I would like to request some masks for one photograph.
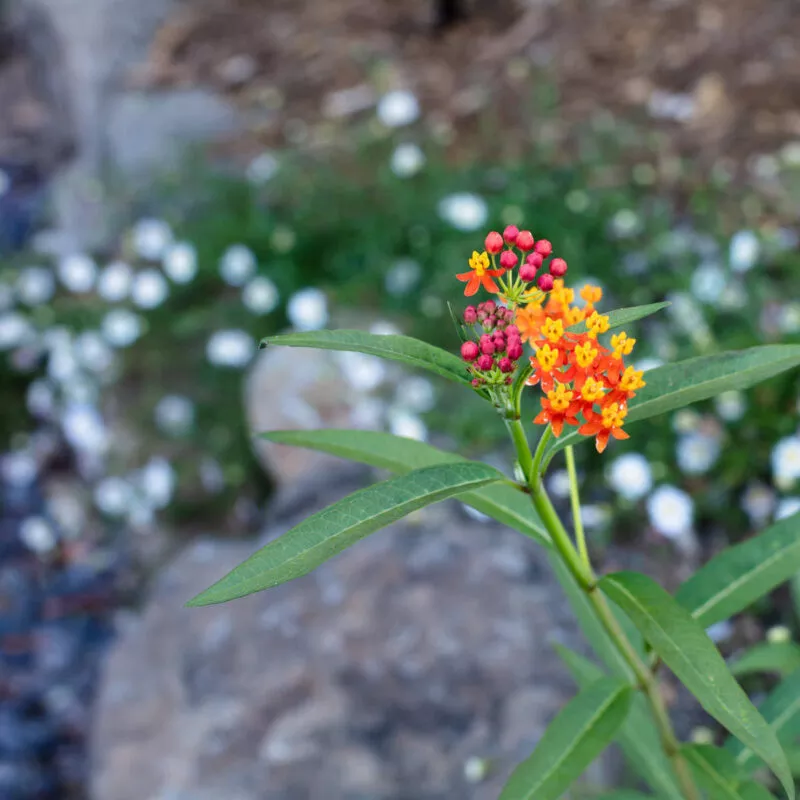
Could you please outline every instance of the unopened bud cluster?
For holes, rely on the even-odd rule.
[[[490,300],[475,306],[469,306],[464,310],[463,320],[467,331],[471,331],[476,338],[465,341],[461,348],[461,356],[470,366],[473,386],[479,387],[485,384],[506,384],[512,382],[511,374],[515,371],[518,359],[524,354],[519,330],[513,323],[514,311]]]

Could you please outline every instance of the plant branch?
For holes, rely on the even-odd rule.
[[[570,485],[570,492],[571,506],[575,536],[580,557],[586,567],[590,569],[590,561],[587,548],[584,529],[582,520],[578,482],[573,447],[569,445],[566,449],[566,462]]]

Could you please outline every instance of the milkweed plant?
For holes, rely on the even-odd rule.
[[[554,255],[551,243],[513,226],[487,235],[483,249],[472,252],[466,271],[456,274],[467,298],[479,297],[454,318],[461,340],[459,355],[402,335],[376,335],[354,330],[299,332],[273,337],[268,344],[363,352],[429,371],[475,392],[503,419],[516,455],[512,479],[490,466],[414,440],[366,430],[280,430],[262,434],[267,440],[319,450],[388,470],[396,476],[358,491],[317,513],[268,544],[188,604],[195,607],[225,602],[296,579],[366,536],[424,506],[454,497],[522,533],[544,549],[583,629],[604,667],[560,646],[558,650],[580,690],[556,716],[530,756],[513,770],[499,800],[557,800],[609,744],[616,741],[650,795],[624,789],[603,796],[605,800],[634,798],[760,800],[779,792],[793,800],[795,788],[790,759],[793,738],[800,734],[800,670],[796,662],[757,710],[706,632],[800,572],[800,513],[783,519],[761,533],[716,555],[672,595],[647,575],[630,571],[599,575],[591,563],[582,521],[574,449],[590,439],[600,453],[629,436],[628,429],[653,417],[731,390],[741,390],[800,365],[800,346],[778,344],[697,357],[642,372],[626,362],[637,342],[624,328],[666,306],[666,302],[602,312],[600,287],[584,286],[578,303],[566,280],[567,261]],[[719,745],[678,740],[658,680],[666,666],[728,734]],[[570,532],[548,496],[543,479],[554,459],[563,455],[569,477],[572,520]]]

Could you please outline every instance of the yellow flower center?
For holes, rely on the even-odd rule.
[[[629,392],[636,391],[646,385],[646,382],[642,379],[643,371],[636,371],[632,366],[628,366],[624,372],[620,381],[619,387],[622,391]]]
[[[546,372],[552,371],[555,366],[558,356],[558,351],[546,344],[536,352],[536,358],[539,364],[541,371]]]
[[[624,425],[624,420],[627,414],[627,408],[623,407],[616,403],[613,403],[602,410],[602,424],[605,429],[620,428]]]
[[[575,349],[575,354],[577,363],[580,368],[585,369],[589,368],[595,360],[598,354],[598,350],[592,346],[592,342],[588,341],[584,345],[578,345]]]
[[[630,355],[637,340],[629,337],[625,331],[612,335],[611,340],[611,345],[614,352],[613,354],[616,359],[620,359],[626,355]]]
[[[475,271],[478,277],[482,277],[490,265],[490,261],[488,255],[485,251],[480,253],[474,250],[471,257],[469,260],[469,267]]]
[[[563,322],[559,319],[548,318],[542,327],[541,332],[549,341],[555,344],[562,338],[564,333]]]
[[[580,322],[585,318],[585,314],[584,310],[577,306],[573,306],[568,309],[565,316],[568,325],[574,325]]]
[[[573,391],[568,391],[563,384],[558,384],[553,391],[548,392],[547,396],[552,409],[558,412],[562,412],[567,410],[574,396]]]
[[[596,286],[586,285],[581,289],[580,294],[581,298],[585,300],[587,303],[592,304],[599,302],[602,298],[603,292],[601,288]]]
[[[609,317],[607,316],[599,315],[596,311],[591,314],[586,323],[589,331],[589,335],[594,338],[598,335],[606,332],[609,328]]]
[[[602,382],[590,377],[586,381],[581,391],[581,395],[584,400],[591,403],[598,402],[603,397],[605,390]]]

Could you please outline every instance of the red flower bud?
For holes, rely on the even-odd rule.
[[[476,323],[478,319],[478,314],[474,306],[469,306],[464,309],[463,318],[465,323],[471,325]]]
[[[483,379],[478,378],[474,378],[471,382],[472,386],[476,388],[480,387],[484,382]]]
[[[479,346],[473,341],[467,341],[462,344],[461,351],[461,355],[464,360],[468,362],[474,361],[479,355]]]
[[[534,246],[534,239],[532,234],[529,230],[519,231],[516,241],[516,245],[520,250],[525,251],[532,250]]]
[[[497,254],[503,249],[503,238],[500,233],[493,231],[487,235],[484,243],[486,251],[491,254]]]
[[[491,355],[484,354],[479,357],[476,363],[477,368],[482,371],[488,371],[492,369],[494,361]]]
[[[552,252],[552,244],[547,240],[540,240],[536,242],[535,248],[535,252],[545,257],[549,256]]]
[[[506,373],[511,373],[514,369],[514,365],[509,358],[503,358],[499,360],[498,366],[501,372]]]
[[[490,340],[482,341],[480,347],[481,352],[485,355],[490,356],[494,354],[496,349],[495,343]]]
[[[545,273],[540,276],[537,283],[540,290],[544,292],[548,292],[552,290],[554,285],[554,279],[552,275],[548,273]]]
[[[519,337],[520,333],[518,327],[513,324],[507,327],[505,332],[508,337]]]
[[[507,353],[508,358],[514,361],[518,360],[523,355],[523,348],[520,340],[516,339],[512,340],[509,340],[508,344]]]
[[[504,250],[500,257],[500,266],[506,269],[512,269],[518,262],[518,256],[511,250]]]
[[[534,280],[538,271],[536,267],[528,263],[524,263],[520,268],[519,273],[520,279],[526,282],[530,282]]]
[[[503,233],[503,237],[506,243],[510,245],[514,245],[516,243],[517,237],[519,233],[519,229],[514,225],[510,225],[505,228]]]
[[[544,258],[540,253],[535,252],[527,254],[529,255],[526,258],[526,263],[530,264],[538,269],[542,265]]]
[[[492,300],[488,300],[483,303],[484,308],[487,312],[487,313],[491,314],[495,312],[497,308],[497,304]]]
[[[566,273],[568,268],[565,260],[561,258],[555,258],[550,261],[549,269],[550,273],[556,278],[562,278]]]

